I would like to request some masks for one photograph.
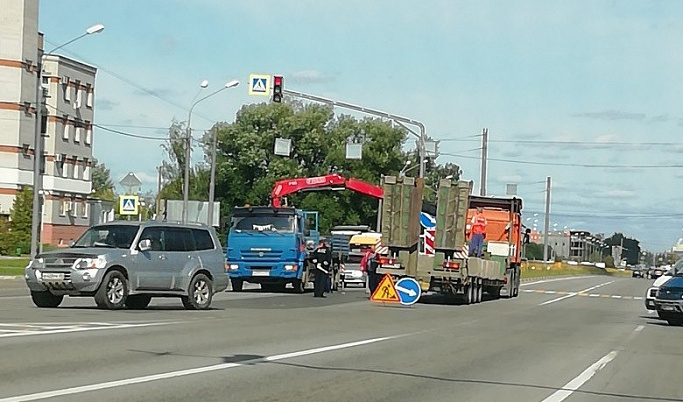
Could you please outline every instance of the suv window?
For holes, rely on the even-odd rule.
[[[177,228],[163,228],[166,251],[192,251],[195,249],[192,234],[189,229]]]
[[[212,238],[210,234],[207,230],[197,229],[192,229],[192,234],[194,239],[196,250],[209,250],[214,249],[215,246]]]
[[[76,241],[72,247],[77,248],[98,247],[121,248],[129,248],[137,233],[139,227],[135,225],[117,225],[100,225],[91,227]]]
[[[166,251],[165,243],[164,232],[161,227],[150,227],[144,229],[140,237],[141,240],[148,239],[151,243],[151,251]]]

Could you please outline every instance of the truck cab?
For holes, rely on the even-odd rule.
[[[308,254],[319,240],[318,223],[318,213],[287,207],[257,206],[236,207],[232,214],[227,242],[227,253],[228,274],[234,291],[241,291],[245,282],[260,284],[262,289],[271,291],[284,290],[287,284],[292,284],[296,291],[302,293],[309,279]]]

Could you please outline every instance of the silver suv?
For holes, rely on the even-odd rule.
[[[213,294],[225,290],[228,285],[228,277],[225,271],[225,256],[213,228],[201,225],[185,225],[152,221],[141,222],[119,221],[90,227],[70,248],[41,254],[31,261],[25,270],[25,278],[34,304],[39,307],[58,307],[65,296],[93,296],[98,307],[109,309],[125,308],[140,309],[147,307],[152,297],[180,297],[186,309],[206,309],[210,306]]]

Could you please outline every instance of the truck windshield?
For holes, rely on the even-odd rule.
[[[266,232],[293,233],[295,230],[295,217],[291,215],[287,216],[265,215],[250,215],[252,216],[238,217],[233,217],[231,230],[239,232]]]
[[[104,247],[109,248],[130,248],[133,241],[138,230],[138,226],[132,225],[102,225],[89,228],[74,244],[72,248]]]

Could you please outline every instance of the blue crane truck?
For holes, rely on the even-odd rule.
[[[287,284],[292,284],[295,292],[303,293],[307,285],[313,278],[309,254],[316,246],[320,237],[318,229],[318,213],[288,207],[258,206],[234,207],[227,239],[227,270],[233,291],[242,291],[244,282],[260,284],[261,288],[268,291],[283,291]]]

